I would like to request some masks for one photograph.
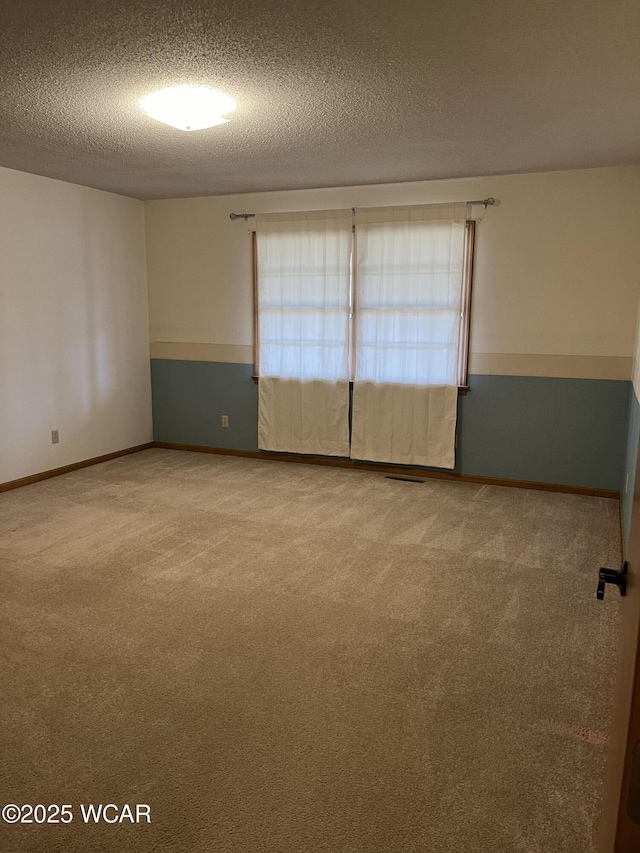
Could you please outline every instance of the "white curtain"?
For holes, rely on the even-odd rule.
[[[258,265],[258,294],[259,448],[267,450],[348,457],[350,267],[352,219],[350,210],[256,215]]]
[[[345,457],[349,457],[348,411],[349,401],[348,382],[333,382],[317,380],[282,379],[273,377],[261,377],[259,381],[259,447],[265,450]]]
[[[355,366],[351,457],[359,459],[447,468],[455,466],[455,437],[462,288],[464,271],[465,203],[364,209],[356,211],[357,244]]]
[[[456,385],[424,386],[394,383],[355,382],[354,386],[353,405],[353,427],[351,453],[352,458],[366,460],[452,469],[455,465],[455,432],[458,390]]]

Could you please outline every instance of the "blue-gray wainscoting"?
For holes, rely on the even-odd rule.
[[[621,486],[625,548],[625,552],[628,551],[632,507],[635,485],[638,450],[640,439],[640,405],[634,387],[629,382],[629,423],[624,476]]]
[[[151,369],[154,440],[176,443],[257,451],[258,389],[252,378],[254,366],[245,364],[156,359],[151,359]],[[225,414],[229,416],[229,428],[222,428],[220,417]]]
[[[458,448],[462,473],[466,474],[614,490],[621,490],[626,449],[630,382],[629,381],[538,377],[474,375],[469,377],[470,394],[460,399]]]
[[[543,482],[599,489],[622,490],[624,486],[625,452],[627,447],[631,382],[626,381],[533,377],[474,375],[469,377],[469,394],[460,398],[456,471],[468,475]],[[244,450],[256,450],[258,390],[252,379],[252,365],[242,364],[152,359],[154,439],[158,441]],[[222,414],[229,415],[230,428],[221,428]],[[634,422],[640,430],[640,414],[636,413]]]

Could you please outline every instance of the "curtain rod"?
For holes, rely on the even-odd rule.
[[[489,206],[497,206],[501,203],[493,197],[489,197],[481,200],[473,200],[465,202],[466,205],[483,205],[485,209]],[[253,218],[257,215],[253,213],[232,213],[229,215],[231,220],[242,219],[246,222],[249,218]]]

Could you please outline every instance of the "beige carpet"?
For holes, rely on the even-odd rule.
[[[71,804],[73,820],[69,825],[2,825],[1,851],[157,853],[289,853],[591,853],[594,843],[608,733],[620,606],[615,593],[599,604],[594,597],[598,565],[619,564],[618,505],[610,500],[445,482],[403,483],[372,473],[158,450],[147,451],[0,495],[0,549],[2,597],[2,804]],[[80,804],[149,804],[152,824],[83,824]]]

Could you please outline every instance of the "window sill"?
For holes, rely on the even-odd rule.
[[[465,385],[458,385],[458,396],[466,396],[469,390],[469,386]],[[253,375],[252,378],[253,382],[257,385],[259,382],[259,376]],[[353,388],[353,380],[349,380],[349,387],[351,391]]]

